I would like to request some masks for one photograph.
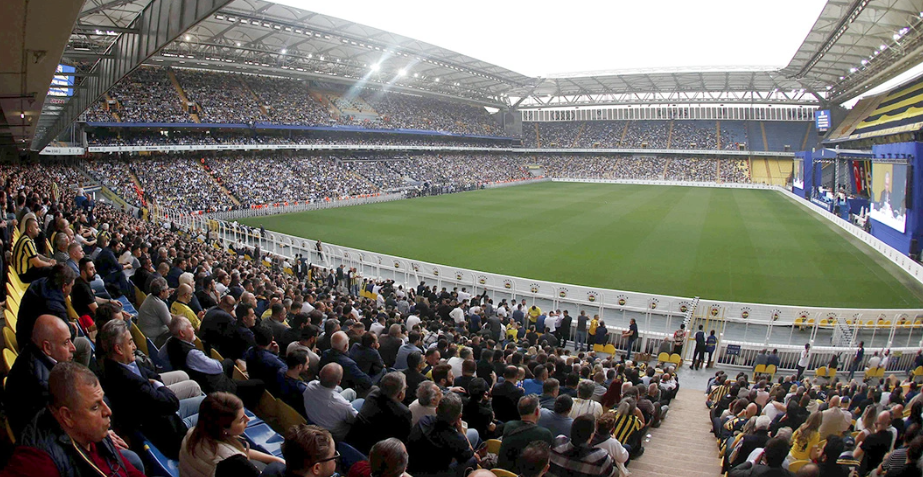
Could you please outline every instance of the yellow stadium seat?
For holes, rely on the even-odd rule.
[[[809,318],[807,321],[807,325],[812,326],[815,324],[815,319],[813,318]]]
[[[18,355],[20,351],[19,346],[16,339],[15,332],[11,329],[5,326],[2,331],[4,340],[7,348],[11,349],[13,351]]]
[[[835,378],[837,373],[837,369],[835,368],[829,368],[828,367],[826,376],[831,379],[833,379]]]
[[[769,364],[771,365],[767,365],[766,370],[766,374],[768,374],[770,380],[773,378],[775,373],[776,373],[777,369],[775,365]]]
[[[912,371],[912,376],[915,378],[919,377],[923,377],[923,366],[919,366]]]
[[[5,320],[5,327],[11,328],[14,332],[16,331],[17,317],[13,312],[8,309],[4,310]]]
[[[658,358],[659,363],[669,363],[670,361],[670,354],[665,352],[661,352],[663,353],[659,353]]]
[[[18,355],[8,348],[4,348],[2,352],[3,356],[4,365],[8,374],[13,366]]]
[[[680,355],[676,353],[674,353],[670,355],[670,361],[671,363],[676,365],[680,365],[682,361],[682,359]]]
[[[291,276],[295,274],[294,273],[292,269],[288,267],[285,267],[283,270],[284,273]]]
[[[829,326],[830,322],[826,319],[822,319],[819,323],[820,326],[825,326],[823,327]]]
[[[16,289],[14,285],[10,283],[6,284],[7,295],[7,299],[15,300],[17,304],[20,303],[23,295],[20,291]]]
[[[130,332],[132,337],[138,350],[149,356],[150,355],[149,350],[147,344],[146,338],[143,333],[140,329],[136,324],[132,322],[130,328]]]
[[[197,349],[204,352],[204,346],[198,336],[196,336],[194,340],[194,342],[196,349]]]
[[[248,254],[245,254],[244,256],[245,260],[250,261],[252,261],[252,257]]]
[[[498,439],[490,439],[486,441],[487,447],[487,452],[493,454],[499,454],[500,446],[501,448],[502,441]]]
[[[212,358],[219,361],[223,361],[223,358],[221,354],[214,348],[212,348],[210,354]]]
[[[800,326],[804,325],[805,321],[804,318],[800,317],[794,320],[794,325],[799,326]]]
[[[593,347],[593,351],[596,352],[604,352],[605,347],[603,346],[605,345],[598,344],[594,344]]]
[[[6,305],[7,310],[11,312],[14,317],[18,317],[19,305],[19,304],[14,302],[11,300],[7,300]]]
[[[821,366],[815,370],[815,376],[822,377],[826,377],[827,373],[827,369],[825,366]]]
[[[519,477],[515,473],[502,469],[498,468],[494,468],[490,471],[497,477]]]
[[[760,365],[756,365],[754,369],[754,373],[757,375],[765,374],[766,372],[766,365],[764,364],[758,364]]]
[[[614,345],[610,343],[610,344],[605,345],[604,350],[604,352],[611,355],[615,355],[617,351]]]
[[[259,402],[253,412],[278,432],[283,433],[287,429],[280,429],[278,417],[279,417],[279,409],[276,398],[268,391],[264,391]]]
[[[283,433],[292,427],[295,426],[307,423],[306,419],[292,407],[280,399],[277,398],[276,403],[278,410],[278,419],[279,427],[283,429]]]
[[[136,299],[136,303],[137,303],[139,307],[144,301],[146,299],[147,295],[136,286],[134,286],[135,295]]]
[[[233,373],[233,379],[236,380],[247,380],[250,378],[249,377],[246,372],[245,372],[235,365]]]
[[[80,318],[76,311],[72,306],[70,297],[65,297],[65,301],[67,310],[68,317],[72,320],[76,320]]]

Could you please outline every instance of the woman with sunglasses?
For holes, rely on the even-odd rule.
[[[215,475],[217,467],[221,464],[222,472],[233,470],[228,467],[233,465],[236,475],[250,475],[259,473],[252,460],[263,465],[275,462],[284,463],[282,459],[249,448],[240,437],[246,429],[249,419],[246,415],[242,401],[232,394],[217,392],[207,396],[201,403],[196,426],[189,430],[182,443],[179,459],[180,477],[211,477]]]

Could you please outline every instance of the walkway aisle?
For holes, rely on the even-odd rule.
[[[645,444],[645,453],[640,459],[631,461],[628,468],[633,477],[720,477],[720,468],[715,437],[711,434],[707,410],[704,404],[704,395],[702,391],[682,387],[676,398],[671,403],[667,417],[659,428],[650,430],[651,440]]]

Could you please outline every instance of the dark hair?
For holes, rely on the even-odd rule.
[[[306,350],[298,348],[286,354],[285,361],[287,367],[291,369],[298,366],[308,364],[308,354]]]
[[[55,289],[62,289],[67,285],[72,284],[76,278],[76,273],[69,267],[63,264],[55,264],[52,268],[48,281],[53,285]]]
[[[419,365],[423,360],[422,354],[418,351],[414,351],[408,355],[406,359],[407,363],[409,369],[416,370]]]
[[[547,443],[540,441],[533,441],[521,452],[517,460],[518,468],[522,477],[539,477],[549,463],[550,459],[550,448]]]
[[[371,477],[400,477],[406,470],[409,459],[406,449],[400,440],[392,437],[378,442],[371,448],[369,455],[369,464]]]
[[[241,320],[249,314],[249,310],[255,309],[254,307],[248,303],[239,303],[235,310],[236,319]]]
[[[573,398],[567,394],[563,394],[558,396],[555,400],[554,407],[553,411],[557,414],[569,413],[573,406]]]
[[[473,399],[480,400],[488,389],[488,385],[485,379],[481,378],[474,378],[469,382],[467,390],[469,396]]]
[[[559,389],[560,385],[558,380],[554,378],[549,378],[543,382],[542,390],[543,394],[552,394],[554,391]]]
[[[273,333],[267,326],[262,325],[254,327],[253,331],[255,343],[259,346],[263,347],[268,346],[272,343],[273,339]]]
[[[591,414],[585,414],[575,418],[572,424],[570,436],[573,445],[578,446],[587,444],[596,429],[596,418]]]
[[[225,434],[225,430],[229,429],[236,419],[238,412],[243,409],[243,402],[236,396],[230,393],[216,392],[208,395],[201,403],[199,410],[199,419],[193,431],[188,435],[187,448],[191,456],[195,458],[196,449],[200,443],[208,449],[212,455],[216,450],[218,442],[224,442],[242,451],[245,450],[238,439]]]
[[[335,443],[329,431],[314,425],[301,424],[289,428],[285,435],[285,439],[281,447],[286,466],[286,472],[291,473],[298,473],[307,469],[328,456]]]
[[[517,405],[518,412],[520,416],[528,416],[534,414],[539,407],[540,401],[537,395],[533,394],[529,394],[519,398]]]
[[[448,373],[452,370],[451,365],[445,364],[441,364],[433,367],[432,372],[432,380],[437,383],[444,379],[448,380]]]
[[[769,440],[765,446],[764,455],[768,466],[777,468],[782,466],[783,463],[790,450],[790,445],[785,439],[779,438],[774,438]]]

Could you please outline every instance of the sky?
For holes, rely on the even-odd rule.
[[[502,1],[474,0],[447,2],[416,0],[373,1],[369,0],[269,0],[279,3],[363,24],[419,40],[506,68],[528,76],[573,76],[598,72],[651,68],[744,67],[783,67],[787,65],[811,29],[825,4],[826,0],[632,0]]]

